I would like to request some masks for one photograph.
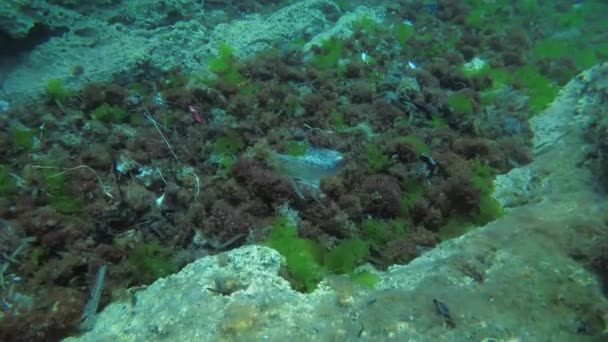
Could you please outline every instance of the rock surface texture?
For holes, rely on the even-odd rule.
[[[154,73],[176,67],[186,72],[207,72],[207,62],[216,55],[219,43],[226,43],[232,47],[238,56],[245,57],[267,48],[277,41],[291,41],[304,35],[313,37],[325,35],[327,30],[336,35],[349,29],[349,23],[359,18],[363,12],[378,21],[383,15],[383,8],[360,7],[355,14],[344,15],[334,1],[322,0],[310,0],[300,1],[269,14],[246,14],[239,20],[228,21],[222,11],[212,10],[204,2],[180,0],[158,2],[152,1],[126,1],[115,5],[108,1],[98,1],[94,4],[65,4],[61,6],[44,1],[27,2],[10,0],[0,2],[0,31],[7,35],[2,45],[14,43],[16,51],[29,34],[37,44],[20,56],[0,56],[0,85],[10,102],[23,100],[40,94],[49,79],[62,79],[67,86],[78,88],[91,80],[104,82],[113,79],[128,81],[124,75],[137,68],[143,72]],[[74,73],[74,69],[82,69],[82,73]]]

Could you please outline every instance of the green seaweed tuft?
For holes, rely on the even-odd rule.
[[[433,114],[431,119],[428,123],[429,126],[434,129],[438,129],[443,128],[448,126],[447,121],[439,114]]]
[[[390,160],[389,156],[383,153],[377,145],[369,143],[371,144],[366,144],[365,149],[365,157],[368,166],[370,170],[374,173],[378,173],[384,170],[388,165]]]
[[[323,248],[318,244],[313,241],[298,237],[296,225],[291,222],[285,217],[278,217],[272,227],[272,230],[269,237],[264,244],[278,251],[286,259],[286,267],[289,279],[296,290],[306,292],[311,292],[315,289],[326,273],[322,265],[323,255]]]
[[[218,56],[210,61],[208,65],[210,71],[211,71],[227,82],[231,84],[238,85],[243,82],[243,78],[239,71],[237,67],[236,60],[234,56],[234,49],[226,43],[221,43],[218,47],[219,52]]]
[[[531,115],[535,115],[541,111],[550,103],[555,99],[559,89],[551,80],[541,74],[535,66],[529,65],[519,68],[514,75],[514,81],[516,82],[524,88],[524,92],[529,96],[528,107],[531,112]]]
[[[405,48],[408,41],[413,34],[414,33],[414,29],[411,25],[404,23],[400,23],[396,25],[395,25],[393,29],[393,34],[395,38],[403,49]]]
[[[51,101],[56,102],[62,103],[71,98],[72,92],[65,87],[61,79],[51,79],[47,81],[45,88],[45,94]]]
[[[36,141],[35,134],[34,130],[24,126],[16,126],[11,128],[11,133],[13,144],[18,147],[24,150],[28,151],[32,149],[35,145]]]
[[[219,52],[217,57],[213,59],[209,62],[209,69],[213,72],[219,74],[225,73],[231,69],[234,56],[234,51],[232,47],[225,43],[220,43],[218,47]]]
[[[368,271],[364,271],[360,272],[354,273],[349,274],[350,278],[355,282],[363,286],[368,288],[373,289],[379,281],[380,280],[379,276]]]
[[[473,216],[473,220],[477,225],[482,226],[499,218],[504,215],[504,209],[500,203],[495,198],[488,194],[484,194],[480,199],[478,204],[477,211]]]
[[[373,19],[366,15],[359,17],[359,20],[355,21],[353,25],[354,30],[359,30],[364,33],[368,35],[372,35],[375,34],[378,29],[378,25]]]
[[[333,110],[330,114],[330,121],[333,125],[336,131],[340,132],[348,128],[348,126],[345,121],[344,115],[336,110]]]
[[[504,214],[504,210],[500,203],[492,196],[494,190],[493,181],[493,172],[490,166],[486,163],[476,160],[473,165],[471,179],[472,185],[482,193],[477,205],[477,210],[472,216],[475,224],[480,225],[484,225],[499,218]]]
[[[64,194],[60,194],[50,198],[49,203],[57,212],[67,215],[70,215],[82,213],[84,209],[84,203],[81,198],[68,195]]]
[[[412,209],[417,201],[423,196],[424,192],[424,188],[422,184],[418,181],[414,179],[405,179],[401,184],[402,189],[404,190],[404,194],[402,196],[399,200],[399,217],[409,217],[411,209]]]
[[[223,177],[226,178],[230,175],[232,168],[236,161],[236,157],[234,155],[230,154],[223,154],[218,158],[217,163],[218,167],[217,172],[218,175]]]
[[[127,258],[126,262],[131,266],[133,279],[137,284],[149,284],[160,278],[165,277],[174,272],[177,271],[177,267],[170,259],[171,253],[169,249],[160,245],[155,241],[148,243],[143,243],[136,246],[131,252]]]
[[[126,122],[129,118],[129,113],[122,108],[116,106],[112,106],[106,103],[105,103],[95,108],[91,113],[91,117],[96,120],[107,123],[121,123]]]
[[[266,245],[278,251],[286,260],[287,279],[297,291],[310,292],[316,289],[318,283],[326,276],[330,274],[348,274],[352,280],[368,287],[373,286],[378,279],[374,275],[355,273],[355,269],[369,254],[370,242],[355,237],[343,241],[329,251],[324,248],[317,242],[298,237],[296,224],[287,217],[278,217],[272,226],[270,235],[265,242]]]
[[[226,135],[218,138],[214,141],[212,145],[212,149],[213,153],[218,155],[225,154],[230,154],[234,155],[243,149],[244,145],[243,141],[239,136],[235,135]]]
[[[336,38],[330,38],[322,41],[321,46],[321,52],[313,57],[312,64],[317,68],[321,70],[328,70],[336,68],[340,59],[342,53],[343,47],[342,41]]]
[[[430,148],[419,136],[412,134],[407,134],[403,139],[403,141],[407,144],[412,147],[417,154],[426,154],[430,152]]]
[[[0,164],[0,196],[5,196],[10,195],[16,193],[17,187],[13,179],[11,178],[9,170],[7,166]]]
[[[393,232],[392,228],[391,221],[387,220],[371,218],[368,218],[362,221],[360,228],[362,234],[365,239],[370,241],[373,246],[382,246],[390,242],[393,237]]]
[[[448,98],[448,103],[454,112],[460,115],[469,115],[473,113],[473,104],[470,98],[466,95],[462,93],[453,93]]]
[[[82,197],[78,196],[74,196],[70,193],[68,183],[68,178],[64,172],[57,170],[61,168],[41,168],[42,176],[42,183],[49,196],[48,204],[58,212],[63,214],[70,215],[82,213],[84,208],[84,201]],[[53,167],[52,165],[48,165],[46,166]]]
[[[332,272],[340,274],[347,274],[353,272],[355,268],[363,259],[369,255],[369,244],[359,238],[353,238],[343,241],[331,250],[325,257],[325,266]]]

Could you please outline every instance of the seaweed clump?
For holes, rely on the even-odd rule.
[[[286,278],[290,280],[294,289],[305,292],[312,292],[323,278],[330,274],[351,274],[354,281],[359,281],[366,286],[372,286],[375,282],[373,276],[354,272],[355,268],[369,255],[369,246],[367,242],[357,238],[345,240],[335,247],[328,251],[317,242],[307,239],[298,236],[298,226],[287,217],[279,217],[274,222],[271,233],[264,243],[281,253],[286,259]]]

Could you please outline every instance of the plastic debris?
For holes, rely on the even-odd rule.
[[[164,201],[165,195],[165,193],[162,194],[162,195],[158,197],[155,201],[155,203],[157,207],[161,207]]]
[[[281,171],[289,176],[297,179],[305,184],[317,187],[320,185],[321,178],[329,176],[336,175],[340,170],[344,163],[344,156],[338,151],[322,148],[311,147],[305,154],[298,156],[293,156],[278,154],[276,156],[279,162]]]
[[[370,62],[370,58],[368,54],[366,52],[362,52],[361,55],[361,60],[366,64],[368,64]]]

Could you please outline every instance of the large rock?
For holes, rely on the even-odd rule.
[[[108,22],[121,22],[128,23],[132,27],[145,28],[156,27],[166,25],[169,17],[178,19],[203,15],[203,1],[181,0],[150,1],[144,0],[121,1],[111,0],[90,0],[86,1],[74,0],[3,0],[0,4],[0,32],[9,37],[16,40],[26,38],[35,26],[44,27],[50,32],[64,30],[74,32],[89,24],[101,28],[112,25]]]
[[[146,73],[177,67],[186,72],[206,74],[207,62],[216,55],[219,44],[223,42],[233,47],[239,57],[245,57],[268,48],[278,41],[291,41],[303,35],[315,36],[323,34],[330,29],[335,33],[347,30],[349,23],[359,18],[363,12],[379,21],[384,14],[383,8],[359,7],[356,14],[350,13],[345,15],[332,0],[310,0],[298,1],[275,12],[266,14],[251,14],[237,20],[218,21],[216,25],[213,17],[223,17],[221,11],[206,12],[202,2],[187,0],[157,1],[137,0],[94,6],[88,3],[68,7],[49,4],[45,1],[35,1],[28,5],[34,10],[24,10],[19,0],[0,1],[0,30],[16,38],[23,38],[34,25],[48,27],[48,39],[23,55],[17,64],[4,63],[4,67],[0,66],[0,73],[5,75],[0,80],[0,86],[9,97],[3,100],[14,102],[39,96],[49,79],[62,79],[67,86],[77,88],[90,81],[108,81],[115,77],[127,82],[135,70]],[[72,74],[75,68],[82,69],[84,73]],[[53,36],[51,31],[62,32]]]

